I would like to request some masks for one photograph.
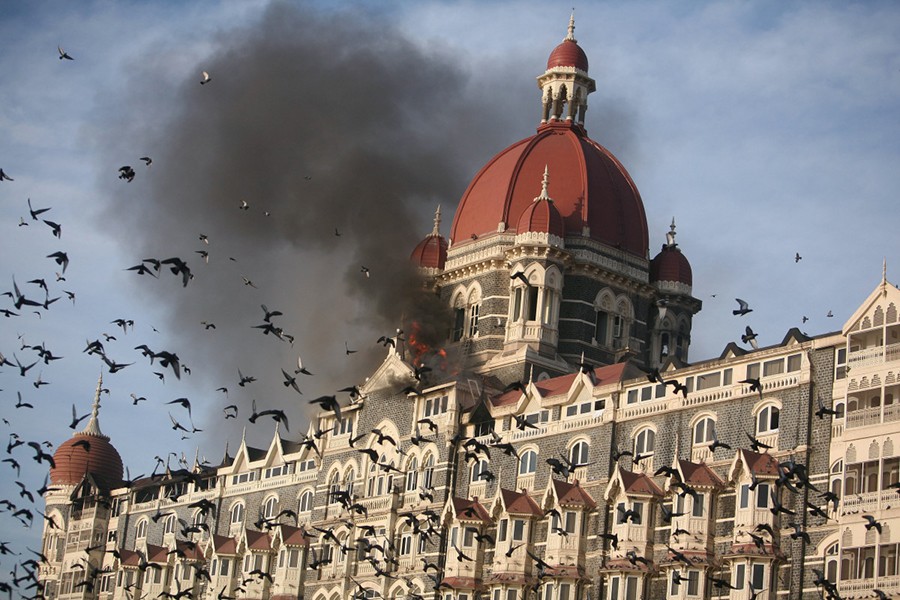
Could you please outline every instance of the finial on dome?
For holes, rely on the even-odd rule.
[[[882,279],[881,285],[882,287],[882,294],[885,295],[887,294],[887,290],[886,267],[886,257],[883,258]]]
[[[574,36],[574,31],[575,27],[574,20],[574,7],[573,7],[568,27],[568,31],[564,41],[568,41],[577,42]]]
[[[673,217],[670,227],[670,231],[666,233],[666,246],[672,248],[678,245],[675,242],[676,231],[675,218]]]
[[[435,212],[434,223],[434,227],[431,235],[436,237],[440,235],[440,231],[439,231],[441,219],[441,210],[439,204]]]
[[[103,381],[102,376],[102,370],[101,370],[92,406],[92,410],[90,418],[84,429],[79,433],[95,436],[101,436],[103,435],[99,427],[99,420],[100,396],[102,392],[102,385]]]
[[[545,168],[542,180],[542,190],[539,196],[534,198],[534,201],[537,202],[543,200],[553,202],[552,198],[550,198],[548,194],[549,178],[549,170],[548,165],[545,164]]]

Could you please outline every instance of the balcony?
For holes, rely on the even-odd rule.
[[[900,405],[896,404],[890,404],[883,406],[878,406],[848,411],[846,415],[846,426],[848,429],[876,425],[900,420]]]
[[[523,322],[514,322],[508,326],[508,334],[507,339],[520,339],[527,342],[535,342],[544,343],[552,346],[556,346],[558,341],[558,331],[551,329],[549,325],[534,321],[527,321]]]
[[[847,363],[851,367],[861,367],[882,364],[895,361],[900,360],[900,343],[883,346],[878,346],[849,353]]]
[[[900,591],[900,576],[891,576],[887,577],[867,578],[848,580],[843,580],[838,583],[838,590],[843,597],[847,597],[850,595],[859,594],[854,597],[865,597],[871,594],[871,591],[876,588],[881,590],[889,597],[891,597]]]

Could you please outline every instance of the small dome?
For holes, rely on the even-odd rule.
[[[429,235],[419,243],[411,254],[410,259],[416,266],[431,269],[443,269],[447,258],[448,242],[443,236],[437,235]]]
[[[548,59],[547,66],[547,70],[557,67],[574,67],[586,73],[588,72],[588,59],[585,53],[574,40],[566,39],[555,48],[551,53]]]
[[[565,238],[565,224],[553,201],[548,195],[549,171],[545,165],[542,190],[540,195],[529,205],[524,209],[517,222],[516,233],[521,234],[528,232],[548,233],[561,238]]]
[[[123,465],[120,455],[105,436],[99,436],[86,433],[78,433],[57,448],[54,454],[55,467],[50,468],[50,480],[53,485],[77,485],[89,472],[99,485],[111,490],[121,484],[123,475]],[[75,445],[84,440],[89,444],[89,450],[83,444]]]
[[[440,227],[441,215],[440,206],[438,206],[435,213],[433,231],[424,239],[418,244],[410,256],[410,260],[418,267],[428,269],[435,269],[442,270],[445,266],[449,244],[445,238],[440,235]]]
[[[661,252],[650,261],[650,282],[670,281],[682,283],[688,286],[692,286],[692,270],[689,261],[675,244],[668,245],[663,245]]]

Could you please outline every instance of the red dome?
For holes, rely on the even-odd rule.
[[[451,241],[456,246],[469,242],[472,236],[480,237],[497,231],[501,222],[511,229],[518,223],[518,218],[533,201],[538,183],[546,166],[552,178],[551,193],[555,207],[563,219],[566,235],[581,236],[587,226],[590,238],[645,258],[649,247],[647,222],[640,194],[624,167],[607,149],[587,137],[581,126],[555,121],[541,126],[536,134],[505,149],[487,163],[475,177],[464,194],[457,209],[451,231]]]
[[[423,239],[416,247],[410,256],[410,260],[419,267],[437,269],[443,269],[447,258],[448,243],[446,239],[439,235],[432,234]]]
[[[650,261],[650,282],[665,281],[673,281],[682,283],[689,286],[692,285],[692,270],[688,260],[677,246],[664,245],[660,253]]]
[[[586,54],[574,40],[566,39],[555,48],[551,53],[548,59],[547,66],[547,70],[557,67],[574,67],[586,73],[588,72],[588,60]]]
[[[85,474],[90,473],[99,485],[111,490],[121,484],[123,475],[123,464],[120,456],[107,437],[82,433],[78,433],[59,446],[54,453],[54,459],[55,467],[50,468],[50,480],[53,485],[74,485],[80,483]],[[89,443],[89,450],[82,445],[74,445],[83,440]]]
[[[517,233],[533,232],[548,233],[563,238],[565,235],[565,227],[562,217],[552,201],[545,199],[540,199],[531,203],[523,212],[519,218],[516,227]]]

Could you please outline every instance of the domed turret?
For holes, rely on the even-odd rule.
[[[102,434],[99,427],[99,411],[102,380],[101,375],[96,391],[90,419],[84,429],[58,447],[53,456],[55,465],[50,470],[50,480],[52,485],[78,485],[86,474],[90,474],[99,485],[107,489],[115,488],[122,482],[123,472],[123,465],[120,455],[109,441],[109,437]]]
[[[545,166],[542,184],[542,190],[540,194],[522,213],[517,222],[516,229],[519,236],[527,233],[538,234],[545,234],[558,238],[557,244],[561,244],[565,234],[565,227],[562,218],[548,194],[549,169]]]
[[[686,293],[690,294],[692,283],[692,270],[689,262],[675,242],[675,223],[674,219],[666,236],[667,242],[662,247],[661,251],[650,261],[650,280],[652,284],[667,282],[686,286]]]
[[[588,60],[584,51],[578,46],[577,41],[574,36],[574,13],[571,17],[567,36],[564,39],[551,53],[547,62],[547,69],[550,70],[559,67],[573,67],[582,71],[586,74],[588,71]]]
[[[411,254],[410,259],[417,267],[430,271],[443,270],[447,258],[448,242],[439,232],[440,222],[440,206],[438,206],[435,215],[433,232],[424,239],[418,244]]]

